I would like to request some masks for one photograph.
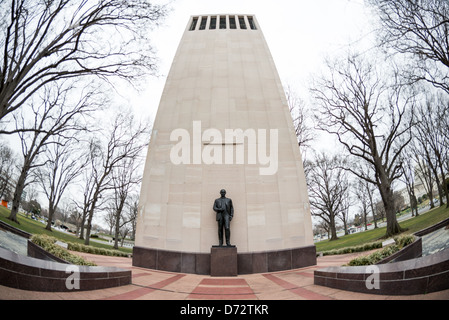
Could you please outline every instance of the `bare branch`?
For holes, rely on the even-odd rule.
[[[103,79],[110,76],[116,76],[126,79],[136,79],[155,70],[154,53],[150,45],[148,29],[155,26],[166,14],[167,10],[166,6],[155,5],[145,0],[97,0],[93,1],[79,0],[36,1],[14,0],[5,0],[0,3],[0,11],[4,12],[1,17],[6,19],[0,26],[0,69],[0,119],[17,109],[49,83],[71,78],[76,78],[93,75]]]

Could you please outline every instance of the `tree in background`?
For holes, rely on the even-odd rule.
[[[130,229],[127,225],[135,218],[133,215],[129,215],[126,209],[130,195],[134,190],[135,187],[139,185],[142,179],[142,159],[137,153],[136,156],[125,159],[113,169],[111,182],[113,187],[112,192],[112,203],[114,227],[114,237],[115,239],[113,247],[118,250],[118,241],[121,231],[123,231],[122,236],[123,241]]]
[[[389,77],[385,74],[385,70],[378,70],[374,60],[365,59],[359,55],[349,54],[346,58],[332,62],[328,62],[328,74],[322,76],[312,85],[311,92],[320,109],[317,113],[317,121],[319,129],[336,136],[349,157],[345,168],[356,176],[377,186],[384,206],[387,220],[386,236],[392,236],[402,231],[397,221],[393,202],[394,195],[393,184],[402,174],[399,158],[403,150],[411,140],[410,130],[413,124],[413,117],[405,117],[406,111],[413,115],[414,96],[406,94],[403,86],[399,85],[395,74]]]
[[[129,110],[124,110],[115,114],[111,124],[102,123],[105,127],[103,131],[96,134],[96,139],[92,139],[90,146],[89,165],[86,171],[86,178],[84,192],[83,222],[82,229],[86,223],[85,245],[88,245],[91,231],[93,218],[95,213],[98,209],[99,203],[107,201],[107,191],[114,190],[113,177],[113,172],[130,160],[139,157],[148,144],[149,138],[150,126],[144,123],[136,121],[134,117]],[[82,237],[85,232],[81,232]]]
[[[69,185],[80,175],[87,162],[85,157],[79,147],[79,141],[75,136],[64,138],[57,135],[55,143],[49,145],[42,157],[44,163],[35,173],[36,178],[48,200],[48,219],[46,229],[51,231],[51,223],[58,208],[60,202]]]
[[[311,117],[308,113],[304,100],[301,99],[291,86],[287,86],[285,90],[288,105],[291,116],[292,116],[293,124],[299,147],[300,147],[303,157],[304,157],[307,149],[311,147],[311,144],[315,138],[314,129],[308,121]]]
[[[336,220],[339,215],[346,213],[347,209],[347,199],[349,196],[349,184],[346,172],[342,167],[342,159],[336,156],[330,157],[323,153],[317,155],[313,161],[308,160],[305,165],[306,179],[308,187],[311,210],[312,215],[321,218],[329,227],[330,240],[337,240],[336,225]]]
[[[435,179],[440,200],[440,206],[444,205],[444,199],[449,199],[449,192],[445,182],[447,175],[448,169],[449,142],[447,134],[447,118],[449,115],[449,101],[446,94],[441,94],[431,95],[428,90],[424,96],[423,101],[418,105],[418,109],[416,113],[416,118],[417,124],[415,130],[413,130],[414,137],[416,141],[415,145],[418,147],[423,160],[425,160],[427,167],[431,170],[434,181]],[[449,201],[446,200],[448,208],[449,206]]]
[[[445,0],[432,0],[428,1],[414,0],[398,0],[394,1],[384,0],[367,0],[378,15],[380,24],[378,35],[379,42],[382,47],[393,50],[393,53],[398,53],[411,59],[409,68],[404,68],[404,77],[412,82],[425,81],[449,93],[449,48],[448,44],[449,34],[449,2]]]
[[[160,22],[167,12],[166,6],[153,4],[150,0],[96,0],[92,1],[78,0],[37,1],[33,0],[5,0],[0,2],[0,120],[21,107],[32,97],[48,84],[71,78],[78,78],[88,76],[95,76],[99,79],[115,76],[135,82],[144,75],[154,73],[156,65],[149,35],[149,30]]]
[[[62,85],[54,85],[46,87],[43,95],[30,101],[32,114],[29,110],[21,110],[20,114],[15,116],[15,128],[25,128],[29,129],[25,131],[17,130],[20,138],[23,160],[17,180],[14,193],[11,211],[9,219],[17,223],[17,215],[22,194],[25,187],[31,181],[27,181],[30,171],[42,166],[47,162],[42,159],[42,154],[49,146],[59,143],[57,139],[64,139],[68,136],[72,136],[74,131],[85,130],[84,123],[79,122],[79,118],[93,109],[97,109],[97,106],[92,98],[95,94],[91,92],[78,92],[79,96],[69,95],[73,88],[73,84],[66,84]]]
[[[13,150],[9,146],[2,144],[0,147],[0,200],[5,200],[9,202],[12,198],[13,188],[13,184],[11,183],[15,169],[16,165],[16,159]]]

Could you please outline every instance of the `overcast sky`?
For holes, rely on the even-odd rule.
[[[162,26],[153,31],[153,43],[159,59],[159,69],[160,77],[150,79],[145,93],[133,94],[131,102],[139,114],[148,115],[154,120],[161,95],[170,66],[184,31],[191,15],[231,13],[240,14],[254,14],[266,39],[282,82],[295,88],[303,98],[307,91],[307,84],[313,74],[318,72],[323,65],[324,58],[342,54],[349,46],[370,48],[373,38],[371,23],[372,18],[362,0],[225,0],[174,0],[172,4],[173,11],[169,15]]]

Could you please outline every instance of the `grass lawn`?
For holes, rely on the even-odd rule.
[[[383,227],[366,231],[343,236],[338,239],[333,241],[325,240],[315,243],[317,252],[325,251],[342,248],[361,245],[365,243],[375,241],[384,236],[386,232],[386,227]],[[449,218],[449,209],[445,207],[439,207],[413,218],[400,222],[400,227],[408,229],[403,233],[406,234],[413,233],[426,228],[443,220]]]
[[[17,224],[6,218],[10,215],[10,210],[0,205],[0,220],[17,228],[27,232],[31,234],[45,234],[56,238],[64,242],[70,242],[84,244],[84,240],[79,239],[74,235],[58,231],[57,230],[49,231],[45,229],[45,225],[35,220],[28,218],[19,213],[17,217],[20,224]],[[90,245],[94,247],[109,249],[112,249],[112,245],[105,243],[99,243],[91,240]],[[119,246],[119,250],[127,253],[132,253],[132,248],[120,248]]]

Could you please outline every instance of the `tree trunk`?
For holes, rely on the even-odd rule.
[[[391,237],[400,233],[405,230],[402,229],[397,221],[395,208],[394,203],[393,190],[390,188],[385,188],[385,199],[383,195],[382,197],[385,209],[387,223],[386,234],[387,237]]]
[[[338,238],[336,232],[335,215],[333,212],[330,216],[330,220],[329,227],[330,228],[329,232],[330,236],[331,234],[330,241],[337,240]]]
[[[448,190],[445,176],[444,171],[443,165],[440,160],[439,165],[440,163],[439,167],[441,176],[442,184],[441,183],[442,189],[442,193],[444,194],[447,208],[449,207],[449,194]],[[440,205],[443,205],[444,203],[442,198],[440,198]]]
[[[370,206],[372,213],[373,217],[374,227],[376,229],[378,228],[377,224],[376,213],[374,206],[374,205],[372,197],[371,190],[368,189],[370,188],[366,188],[366,192],[367,192],[369,198]]]
[[[382,166],[377,166],[378,174],[378,186],[379,190],[385,210],[385,214],[387,222],[386,235],[387,237],[391,237],[404,231],[397,222],[395,206],[394,199],[394,193],[391,187],[391,183],[387,177],[385,170]]]
[[[53,204],[49,204],[48,213],[48,219],[47,224],[45,228],[47,230],[52,231],[52,221],[54,216],[55,210]]]
[[[88,213],[87,208],[83,208],[82,220],[81,223],[80,228],[80,232],[79,239],[84,240],[84,231],[87,215]]]
[[[87,224],[86,229],[86,235],[84,244],[87,245],[91,244],[90,243],[90,236],[92,223],[94,207],[92,207],[90,211],[89,211]]]
[[[20,203],[23,191],[25,187],[25,183],[28,171],[24,168],[23,168],[17,182],[14,194],[11,211],[9,216],[8,219],[15,222],[19,224],[18,220],[17,219],[17,214],[19,210]]]
[[[432,171],[433,171],[435,177],[435,181],[437,186],[437,189],[439,197],[440,202],[440,206],[441,208],[444,204],[443,198],[444,194],[443,187],[442,183],[440,183],[440,179],[438,176],[438,172],[437,168],[432,167]]]
[[[414,204],[413,201],[413,197],[410,191],[406,192],[408,193],[410,206],[412,218],[413,217],[415,216]]]
[[[113,248],[117,250],[118,248],[118,240],[119,236],[120,224],[119,226],[120,222],[118,218],[116,220],[115,226],[114,239],[114,243]]]
[[[122,213],[126,198],[126,196],[122,196],[121,198],[120,196],[120,202],[118,207],[116,211],[115,222],[115,236],[114,249],[118,249],[118,240],[120,233],[120,218]]]

